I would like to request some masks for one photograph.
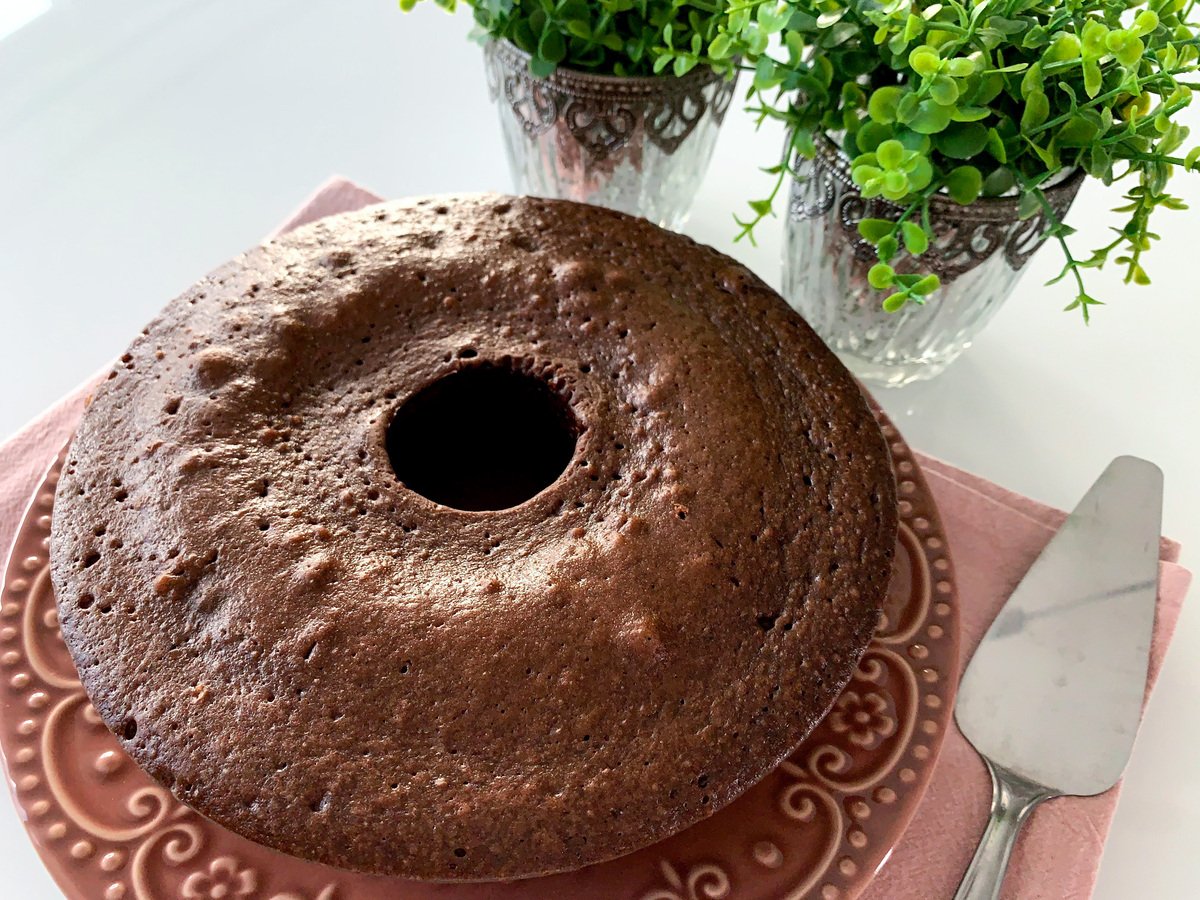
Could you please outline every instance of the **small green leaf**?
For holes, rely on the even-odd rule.
[[[775,3],[762,3],[758,8],[756,14],[757,22],[762,32],[768,35],[776,34],[785,28],[790,14],[790,10]]]
[[[1090,323],[1090,307],[1094,305],[1103,305],[1103,303],[1090,296],[1085,293],[1080,293],[1073,302],[1064,307],[1064,311],[1069,311],[1080,308],[1085,324]]]
[[[975,122],[980,121],[986,118],[991,114],[991,110],[985,107],[972,107],[968,106],[954,108],[951,115],[952,120],[958,122]]]
[[[1090,98],[1096,97],[1099,92],[1102,85],[1102,73],[1098,62],[1094,59],[1085,59],[1083,63],[1083,68],[1085,91]]]
[[[1149,34],[1157,28],[1160,20],[1158,14],[1149,9],[1145,9],[1136,16],[1134,23],[1134,32],[1140,36],[1144,36]]]
[[[950,122],[951,113],[948,108],[928,99],[920,101],[917,112],[907,123],[912,130],[924,134],[934,134],[944,129]]]
[[[1014,73],[1023,72],[1029,67],[1029,63],[1016,63],[1009,65],[1000,67],[989,70],[989,75],[1007,74]]]
[[[989,28],[994,29],[1005,35],[1011,35],[1023,33],[1027,28],[1029,24],[1025,21],[1006,18],[999,16],[992,16],[987,19],[985,24]]]
[[[1093,145],[1086,156],[1085,167],[1089,174],[1107,184],[1111,182],[1113,175],[1113,162],[1111,154],[1101,145]]]
[[[1141,61],[1145,48],[1143,42],[1138,37],[1132,37],[1115,53],[1116,59],[1123,65],[1127,67],[1134,67]]]
[[[908,58],[909,66],[920,75],[929,76],[936,74],[941,68],[941,58],[939,53],[935,48],[928,45],[920,45],[912,50]]]
[[[1007,152],[1003,140],[995,127],[988,129],[986,148],[991,155],[999,162],[1003,164],[1007,163]]]
[[[557,64],[537,56],[530,58],[529,69],[531,74],[537,78],[546,78],[553,74],[557,68]]]
[[[870,268],[867,275],[868,282],[872,287],[878,290],[882,290],[892,286],[895,280],[895,273],[891,266],[885,263],[877,263]]]
[[[853,82],[844,82],[841,89],[841,94],[844,104],[849,107],[860,107],[866,105],[867,97],[861,86]]]
[[[1014,175],[1006,166],[1000,166],[992,171],[984,180],[982,190],[984,196],[994,197],[1003,195],[1010,191],[1016,184]]]
[[[956,78],[967,78],[976,72],[977,68],[977,64],[974,59],[967,57],[959,57],[945,61],[943,69],[946,74]]]
[[[887,126],[871,120],[867,120],[860,125],[855,135],[855,145],[859,152],[866,153],[876,151],[879,145],[890,138],[893,130]]]
[[[748,204],[755,214],[761,217],[769,215],[772,211],[772,205],[769,199],[750,200]]]
[[[538,55],[545,60],[552,63],[560,63],[566,56],[566,42],[561,32],[557,31],[552,27],[548,27],[542,34],[538,44]]]
[[[816,21],[817,27],[822,29],[830,27],[840,21],[846,14],[849,10],[846,6],[831,12],[826,12],[819,15]]]
[[[1049,115],[1049,102],[1046,94],[1040,90],[1035,90],[1027,96],[1021,120],[1021,131],[1030,131],[1045,122]]]
[[[928,153],[932,147],[932,143],[930,137],[907,129],[898,129],[897,139],[903,144],[906,149],[915,151],[921,154]]]
[[[1106,52],[1106,41],[1109,31],[1108,27],[1098,19],[1089,17],[1085,22],[1080,34],[1081,44],[1081,53],[1084,59],[1096,60]]]
[[[982,190],[982,175],[976,167],[968,165],[955,168],[946,177],[946,188],[952,199],[962,205],[967,205],[978,199]]]
[[[915,92],[905,92],[896,107],[896,117],[897,121],[908,124],[913,120],[920,110],[921,101]]]
[[[880,143],[875,152],[880,165],[885,169],[895,169],[899,167],[906,151],[899,141],[892,139]]]
[[[774,61],[769,56],[762,56],[756,61],[753,88],[758,91],[767,91],[781,84],[782,78]]]
[[[909,192],[908,179],[903,172],[896,170],[886,170],[882,177],[882,193],[888,200],[897,201],[903,199]]]
[[[973,95],[968,95],[969,102],[976,106],[985,106],[990,103],[1004,91],[1005,82],[1001,74],[990,73],[980,77],[978,88]]]
[[[935,274],[930,274],[925,276],[911,286],[910,292],[918,296],[927,296],[940,287],[940,278]]]
[[[1099,129],[1096,123],[1081,115],[1075,115],[1064,124],[1056,133],[1055,138],[1060,147],[1086,147],[1096,138]]]
[[[899,248],[899,243],[895,236],[889,234],[879,240],[876,244],[877,255],[880,261],[885,262],[889,262],[895,255]]]
[[[988,144],[990,131],[979,123],[952,123],[942,132],[934,137],[934,146],[943,154],[954,159],[969,160],[981,153]]]
[[[868,104],[868,114],[873,121],[883,124],[889,124],[895,122],[897,118],[897,107],[905,92],[901,88],[894,86],[886,86],[873,91]]]
[[[1124,29],[1117,29],[1109,31],[1105,38],[1104,45],[1108,51],[1115,52],[1121,49],[1133,36],[1130,32]]]
[[[883,174],[882,170],[875,166],[868,164],[860,164],[853,167],[851,173],[851,177],[854,183],[860,186],[865,186],[874,180],[880,178]]]
[[[889,313],[896,313],[906,305],[909,295],[905,292],[896,292],[885,298],[882,304],[882,308]]]
[[[1046,28],[1040,25],[1034,25],[1025,32],[1023,38],[1021,39],[1020,46],[1027,49],[1034,49],[1045,46],[1049,40],[1049,33]]]
[[[929,241],[928,236],[924,229],[916,223],[911,221],[905,221],[901,226],[904,245],[910,255],[919,256],[927,250]]]
[[[903,32],[903,36],[906,41],[911,41],[921,35],[925,28],[925,21],[919,16],[909,13],[905,22],[905,26]]]
[[[1042,207],[1037,188],[1022,193],[1018,205],[1018,215],[1021,220],[1026,220],[1030,218],[1041,211]]]
[[[1033,141],[1027,140],[1026,144],[1031,151],[1036,155],[1045,167],[1047,169],[1053,171],[1060,167],[1060,159],[1058,155],[1056,146],[1053,139],[1047,147],[1043,147]]]
[[[1040,62],[1033,64],[1026,72],[1021,81],[1021,96],[1027,99],[1035,92],[1043,92],[1044,88],[1044,81]]]
[[[932,182],[933,170],[930,160],[925,156],[918,156],[912,169],[908,174],[909,185],[912,192],[922,191]]]
[[[860,186],[860,192],[863,197],[869,199],[879,196],[884,191],[884,183],[883,176],[879,175],[865,180]]]
[[[959,88],[957,82],[951,77],[944,75],[935,75],[929,87],[930,97],[938,104],[944,106],[952,106],[959,99]]]
[[[857,224],[857,229],[862,238],[875,245],[894,230],[894,224],[886,220],[875,218],[864,218]]]
[[[1049,63],[1070,61],[1079,58],[1081,53],[1081,44],[1079,38],[1074,33],[1066,32],[1059,36],[1045,53],[1044,60]]]
[[[693,57],[681,55],[675,58],[673,65],[673,72],[676,77],[682,77],[693,68],[697,65],[698,61]]]

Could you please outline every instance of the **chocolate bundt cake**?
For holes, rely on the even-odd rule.
[[[848,679],[875,627],[889,577],[897,519],[887,448],[857,385],[805,323],[747,269],[713,250],[635,218],[575,203],[485,195],[391,202],[323,220],[249,251],[186,291],[142,332],[94,395],[71,448],[55,501],[51,557],[62,632],[95,708],[138,763],[197,811],[260,843],[335,866],[426,879],[510,879],[584,866],[645,846],[710,814],[765,775],[808,734]]]

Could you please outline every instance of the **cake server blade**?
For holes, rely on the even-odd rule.
[[[987,632],[964,674],[958,695],[955,717],[962,731],[987,762],[995,784],[992,814],[984,839],[956,897],[960,899],[997,897],[1009,853],[1021,824],[1039,802],[1058,795],[1095,795],[1115,785],[1128,761],[1141,716],[1157,596],[1163,473],[1148,461],[1126,456],[1112,461],[1034,563]]]

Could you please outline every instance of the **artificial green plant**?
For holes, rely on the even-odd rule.
[[[727,0],[492,0],[461,0],[473,13],[477,38],[509,41],[530,55],[530,71],[537,76],[548,76],[560,66],[590,73],[628,77],[655,75],[669,71],[680,77],[703,61],[722,73],[733,72],[732,58],[713,59],[705,52],[726,26]],[[434,0],[435,4],[453,13],[460,4],[459,0]],[[421,0],[399,0],[402,10],[411,10]]]
[[[1149,284],[1143,256],[1158,236],[1150,228],[1151,215],[1160,208],[1183,209],[1185,204],[1168,192],[1168,180],[1177,169],[1196,169],[1200,149],[1183,150],[1188,131],[1177,119],[1191,99],[1199,54],[1194,0],[735,0],[727,5],[728,18],[699,60],[714,65],[740,56],[753,71],[753,110],[761,120],[781,119],[791,135],[785,158],[769,170],[777,177],[770,195],[750,203],[753,215],[739,222],[745,236],[769,213],[797,156],[814,156],[820,141],[832,141],[849,159],[852,179],[865,198],[882,198],[895,204],[895,216],[862,220],[859,233],[875,247],[880,262],[868,273],[871,285],[888,293],[883,307],[895,311],[911,300],[921,302],[938,287],[937,277],[915,270],[902,274],[895,265],[901,252],[919,258],[934,237],[929,215],[930,199],[940,192],[965,205],[986,197],[1019,195],[1019,213],[1024,219],[1042,212],[1066,259],[1057,280],[1072,277],[1076,291],[1068,309],[1080,309],[1086,321],[1097,300],[1085,288],[1084,271],[1112,261],[1124,267],[1126,283]],[[1079,258],[1067,241],[1074,231],[1056,217],[1044,189],[1074,170],[1127,188],[1112,240]]]

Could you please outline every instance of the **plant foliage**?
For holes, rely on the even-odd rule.
[[[734,71],[731,57],[711,58],[708,50],[728,39],[726,0],[513,0],[461,0],[474,14],[477,38],[507,40],[531,55],[530,71],[539,77],[551,74],[560,66],[592,73],[622,76],[648,76],[668,71],[680,77],[703,62],[726,74]],[[439,6],[453,13],[459,4],[458,0],[433,0]],[[399,0],[401,9],[410,10],[421,0]]]
[[[745,236],[768,214],[797,154],[812,157],[820,140],[832,140],[851,161],[853,180],[865,197],[881,197],[902,207],[898,218],[862,221],[860,233],[876,247],[880,262],[870,272],[871,285],[889,293],[883,306],[894,311],[910,301],[922,302],[937,286],[936,277],[898,273],[892,264],[902,249],[918,257],[933,239],[927,210],[931,196],[942,191],[963,205],[984,197],[1018,194],[1023,218],[1042,213],[1066,257],[1059,279],[1072,277],[1077,295],[1067,309],[1080,309],[1085,319],[1097,301],[1085,289],[1083,271],[1112,261],[1124,267],[1126,283],[1149,283],[1143,256],[1157,236],[1148,225],[1156,208],[1182,209],[1185,205],[1166,191],[1173,170],[1199,168],[1200,149],[1181,150],[1188,130],[1176,120],[1191,98],[1199,52],[1194,0],[941,0],[732,0],[727,21],[706,48],[715,63],[740,55],[755,74],[751,94],[759,120],[780,119],[792,135],[785,158],[769,171],[778,177],[770,196],[750,203],[753,216],[739,222]],[[1112,241],[1079,259],[1067,244],[1073,230],[1056,219],[1043,189],[1073,168],[1104,182],[1128,185]]]

